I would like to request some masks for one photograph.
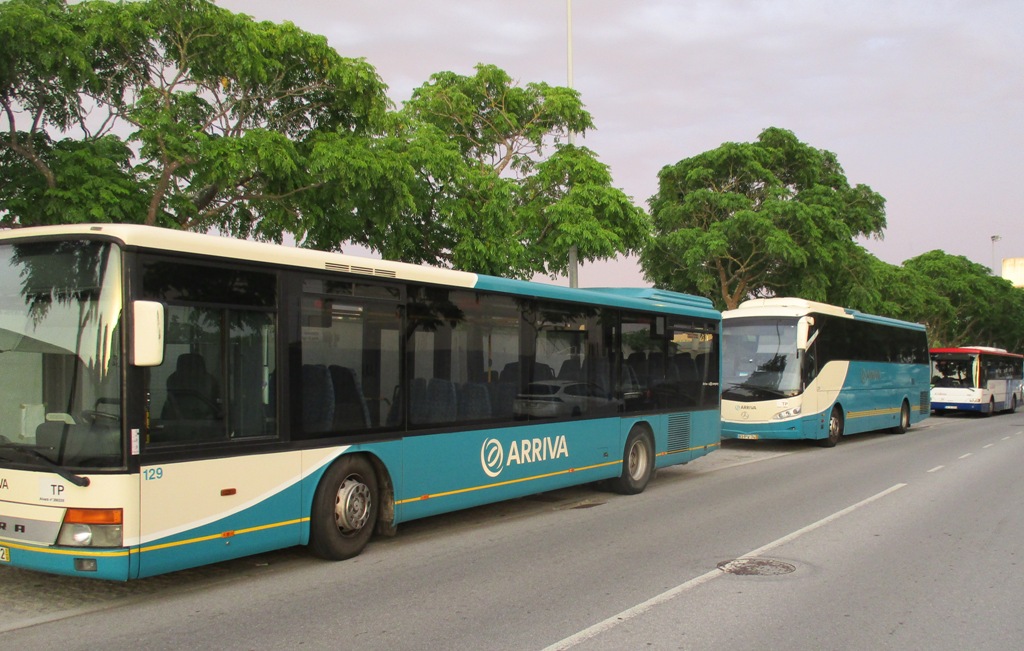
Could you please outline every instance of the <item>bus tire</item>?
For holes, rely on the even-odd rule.
[[[902,434],[909,430],[910,426],[910,409],[909,404],[905,399],[901,406],[901,407],[898,425],[892,428],[892,432],[896,434]]]
[[[996,413],[996,409],[994,399],[995,398],[991,398],[988,406],[988,410],[984,414],[985,417],[991,417]]]
[[[361,455],[346,455],[341,457],[328,468],[316,490],[311,508],[309,549],[316,556],[329,560],[342,560],[356,556],[364,549],[373,532],[379,507],[379,492],[376,474],[370,461]]]
[[[829,430],[827,438],[818,439],[819,446],[829,448],[836,446],[843,434],[844,422],[842,410],[839,405],[835,405],[831,412],[829,420]]]
[[[655,458],[653,439],[649,430],[641,425],[635,425],[627,438],[624,449],[621,475],[609,482],[611,489],[618,493],[625,495],[637,494],[643,491],[654,474]]]
[[[1015,413],[1017,408],[1017,400],[1016,395],[1011,395],[1011,401],[1010,406],[1008,412],[1011,414]]]

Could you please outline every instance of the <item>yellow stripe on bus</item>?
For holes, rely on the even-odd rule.
[[[874,416],[897,414],[901,408],[885,408],[883,409],[867,410],[863,411],[853,412],[852,411],[847,413],[847,418],[854,418]]]
[[[71,555],[78,556],[87,555],[93,557],[107,558],[122,557],[132,553],[147,552],[213,540],[229,538],[240,535],[286,526],[308,522],[309,517],[295,519],[252,527],[178,541],[136,548],[107,551],[86,547],[70,549],[55,549],[50,547],[20,544],[4,540],[2,545],[15,549],[55,555]]]
[[[55,549],[43,546],[27,545],[3,540],[2,545],[13,549],[57,555],[68,555],[81,556],[86,555],[92,557],[110,558],[126,556],[130,553],[128,549],[121,549],[109,551],[102,551],[87,547],[71,549]]]
[[[291,520],[268,524],[237,530],[223,532],[195,538],[149,546],[139,548],[139,552],[146,552],[169,548],[212,540],[230,538],[235,536],[279,527],[292,525],[306,522],[310,519],[306,517]]]

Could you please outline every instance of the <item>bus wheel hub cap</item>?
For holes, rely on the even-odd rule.
[[[371,494],[369,489],[366,485],[354,478],[347,478],[339,489],[335,507],[335,514],[338,527],[344,532],[349,532],[361,529],[366,525],[369,517],[371,501]]]

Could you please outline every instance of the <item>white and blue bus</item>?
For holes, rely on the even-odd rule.
[[[1021,403],[1024,378],[1024,356],[993,347],[973,346],[931,349],[931,408],[936,413],[959,411],[975,412],[990,416],[998,412],[1014,413]]]
[[[686,463],[720,445],[719,344],[721,316],[707,299],[657,290],[583,290],[140,226],[86,225],[16,229],[0,234],[0,565],[124,581],[300,544],[328,560],[359,554],[374,532],[392,536],[399,522],[598,480],[623,494],[642,492],[657,467]]]
[[[833,447],[843,435],[885,429],[900,433],[929,415],[929,364],[927,338],[924,326],[796,298],[749,299],[734,310],[723,312],[722,438],[751,439],[816,439],[824,447]]]

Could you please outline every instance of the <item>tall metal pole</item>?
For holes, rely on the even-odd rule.
[[[572,0],[567,0],[567,83],[569,88],[573,89],[573,51],[572,28]],[[568,257],[568,279],[570,287],[574,288],[578,287],[578,255],[577,246],[574,244],[570,246]],[[574,134],[571,129],[568,134],[568,141],[570,145],[574,144]]]
[[[996,235],[991,236],[992,248],[992,266],[991,268],[993,275],[1001,275],[1001,269],[997,271],[995,266],[996,262],[996,242],[1000,241],[1002,236]]]

